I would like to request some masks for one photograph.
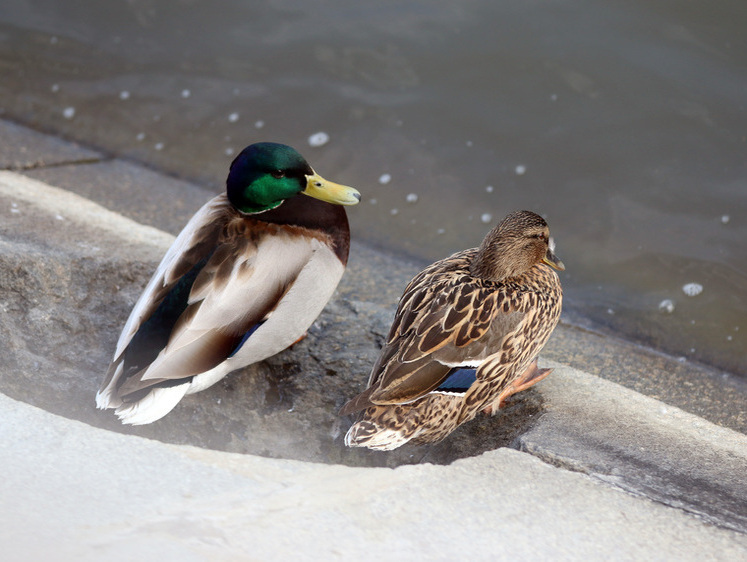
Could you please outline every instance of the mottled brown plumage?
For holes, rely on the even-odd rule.
[[[344,415],[364,410],[345,437],[346,445],[386,450],[395,448],[409,441],[422,442],[438,441],[482,410],[493,414],[505,398],[536,383],[550,372],[536,369],[536,358],[560,318],[562,293],[558,277],[548,265],[563,269],[562,263],[553,255],[547,224],[540,216],[527,210],[511,214],[487,234],[480,247],[463,251],[429,266],[412,280],[403,294],[386,342],[372,370],[367,389],[344,406],[340,413]],[[464,388],[453,388],[454,372],[460,368],[475,369],[474,381]]]

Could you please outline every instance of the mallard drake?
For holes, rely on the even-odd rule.
[[[460,425],[474,418],[478,412],[495,413],[506,398],[537,383],[549,374],[550,370],[537,368],[536,358],[559,320],[562,303],[562,291],[558,277],[552,269],[564,270],[563,264],[555,255],[547,224],[543,218],[531,211],[519,211],[509,215],[488,233],[479,247],[457,253],[428,267],[410,282],[401,298],[386,342],[370,374],[367,389],[344,405],[339,414],[346,415],[364,410],[345,436],[345,445],[389,451],[410,441],[421,443],[441,440]]]
[[[124,424],[147,424],[164,417],[185,395],[204,390],[232,371],[275,355],[305,336],[307,330],[332,295],[345,270],[349,249],[349,226],[343,205],[355,205],[361,200],[358,190],[330,182],[318,175],[295,149],[281,144],[259,143],[246,147],[232,162],[226,184],[226,192],[213,198],[195,214],[167,252],[132,311],[119,338],[112,362],[95,400],[100,409],[113,408]]]

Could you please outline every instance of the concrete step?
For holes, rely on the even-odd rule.
[[[55,559],[130,559],[138,555],[217,560],[233,558],[398,558],[641,559],[743,559],[747,553],[747,436],[590,373],[569,367],[574,361],[620,363],[642,377],[657,369],[665,373],[679,362],[569,325],[559,327],[544,357],[556,372],[530,391],[517,395],[499,415],[467,424],[439,445],[405,449],[389,454],[345,450],[340,441],[347,422],[335,416],[340,403],[362,385],[403,286],[419,266],[358,244],[339,292],[303,344],[260,367],[228,377],[229,381],[189,398],[161,422],[140,428],[121,427],[111,414],[94,410],[93,397],[129,308],[173,236],[104,208],[92,198],[118,205],[110,194],[126,171],[132,183],[118,195],[122,205],[138,193],[127,214],[152,222],[179,222],[161,215],[190,214],[205,191],[125,162],[76,158],[73,151],[50,161],[74,164],[32,171],[79,181],[84,197],[14,172],[0,172],[0,385],[0,464],[5,470],[0,492],[3,502],[1,542],[12,559],[34,559],[54,552]],[[14,131],[37,147],[35,132]],[[71,146],[47,139],[54,149],[71,150]],[[164,204],[179,196],[181,205]]]

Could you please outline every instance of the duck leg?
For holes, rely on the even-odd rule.
[[[551,373],[553,369],[539,369],[537,365],[537,359],[535,358],[520,376],[508,385],[490,405],[483,409],[484,413],[490,415],[502,407],[507,399],[514,394],[527,389],[544,379]]]

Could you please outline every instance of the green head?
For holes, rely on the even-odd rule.
[[[330,203],[345,205],[354,205],[360,201],[360,193],[355,189],[330,182],[315,173],[311,167],[297,151],[290,147],[282,144],[264,142],[249,145],[232,162],[227,180],[227,195],[233,206],[245,213],[258,213],[278,207],[283,201],[302,193]]]

